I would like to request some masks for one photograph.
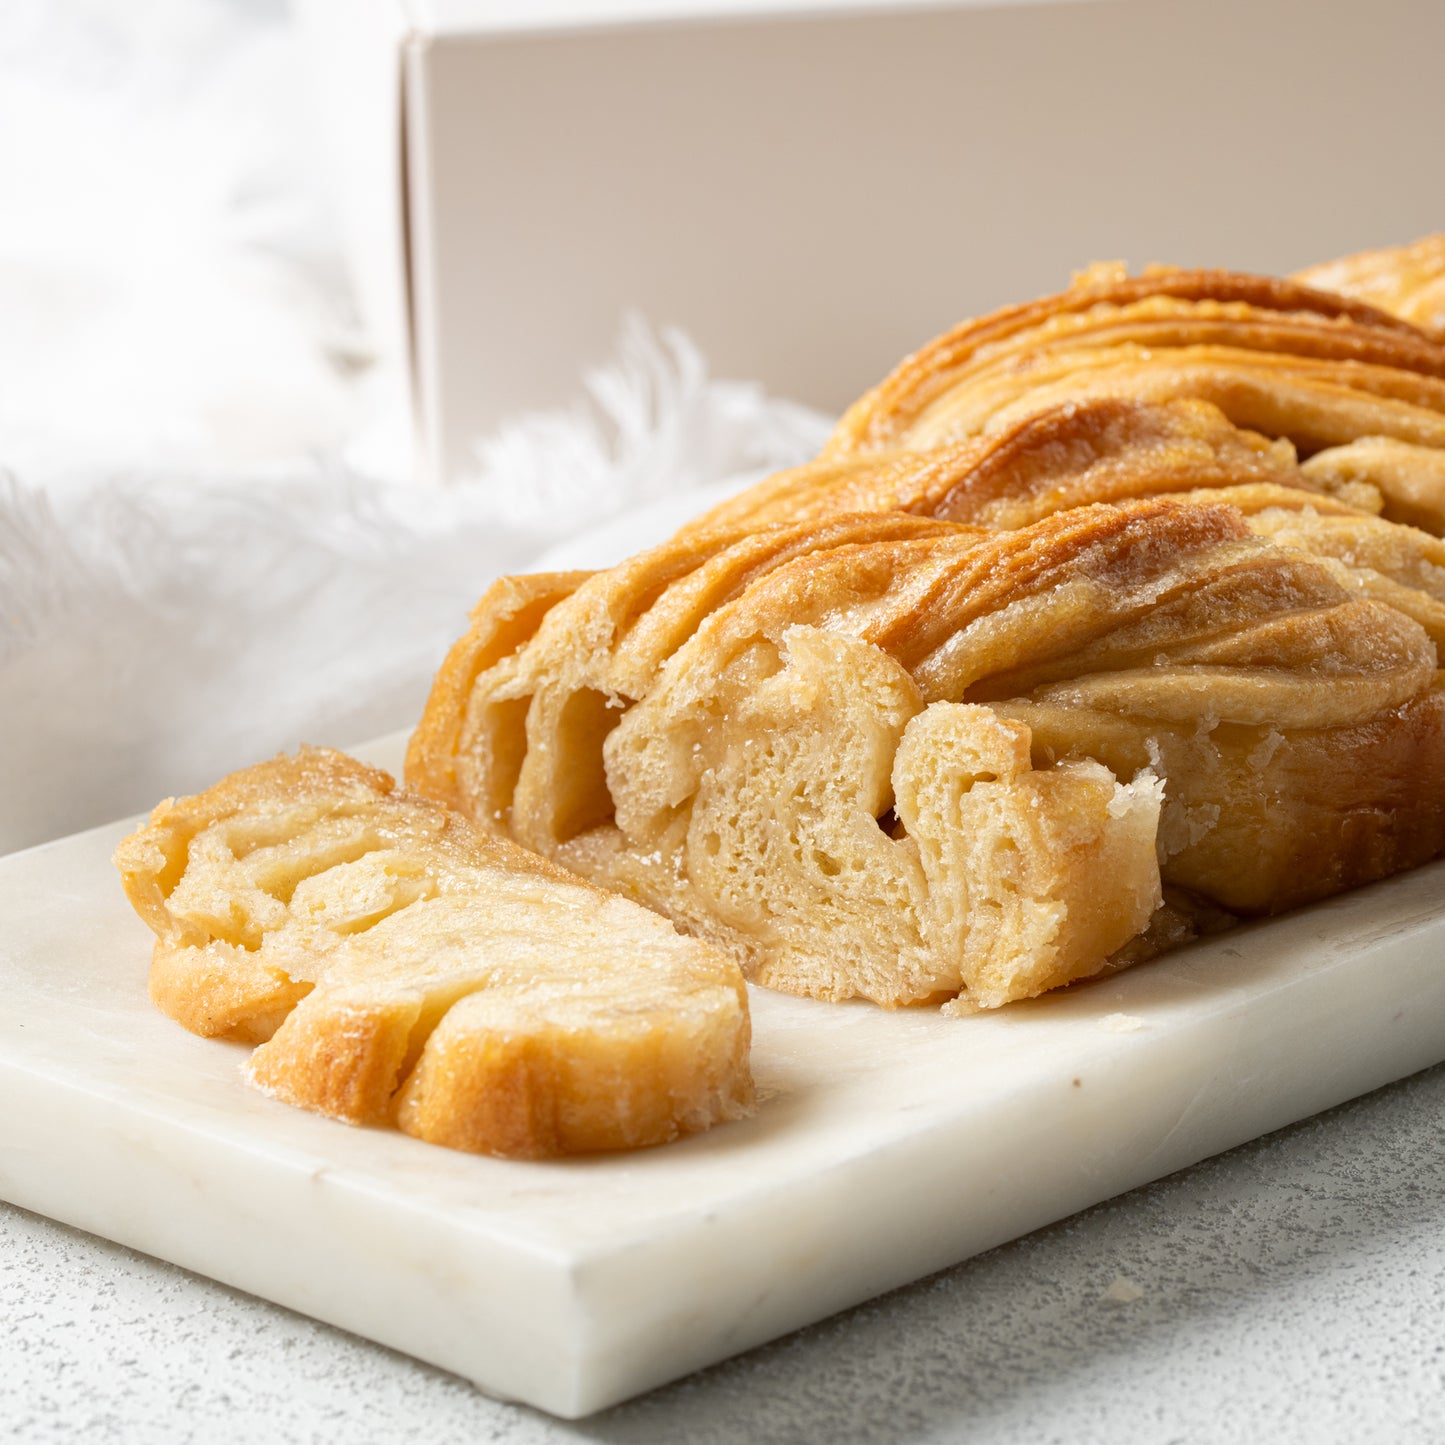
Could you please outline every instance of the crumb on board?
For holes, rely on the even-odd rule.
[[[1108,1031],[1118,1033],[1126,1033],[1138,1031],[1145,1027],[1145,1021],[1139,1016],[1123,1013],[1114,1013],[1099,1019],[1100,1027]]]

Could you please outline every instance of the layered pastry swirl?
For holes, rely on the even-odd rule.
[[[480,832],[457,813],[398,790],[388,775],[328,749],[305,749],[232,775],[200,795],[160,804],[147,825],[123,841],[115,857],[132,904],[156,934],[150,978],[152,1000],[192,1032],[260,1044],[245,1065],[250,1082],[286,1102],[356,1124],[394,1124],[417,1138],[465,1150],[517,1157],[541,1157],[658,1144],[747,1112],[752,1100],[747,996],[736,966],[704,942],[680,937],[663,919],[590,885],[510,842]]]

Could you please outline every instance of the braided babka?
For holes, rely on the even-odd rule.
[[[1152,954],[1231,918],[1274,912],[1411,867],[1445,850],[1445,693],[1437,655],[1445,620],[1445,344],[1365,302],[1292,282],[1222,272],[1094,268],[1064,294],[965,324],[914,355],[846,414],[822,456],[718,506],[663,545],[606,572],[498,582],[443,668],[407,757],[408,784],[724,946],[757,982],[822,997],[989,1008]]]

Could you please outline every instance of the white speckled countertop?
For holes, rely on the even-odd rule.
[[[311,1320],[3,1204],[0,1208],[0,1436],[31,1442],[320,1441],[549,1442],[961,1440],[995,1442],[1438,1442],[1445,1438],[1445,1066],[1438,1067],[1122,1197],[864,1306],[584,1421],[568,1423],[488,1399],[460,1380]]]

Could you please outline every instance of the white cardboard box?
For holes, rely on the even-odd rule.
[[[506,413],[572,399],[582,367],[606,356],[629,309],[691,333],[718,373],[756,378],[783,395],[839,409],[909,350],[960,317],[1057,288],[1090,259],[1158,260],[1283,271],[1342,252],[1409,238],[1445,225],[1444,5],[1415,0],[990,0],[895,4],[854,0],[304,0],[338,195],[364,305],[383,348],[407,360],[421,472],[441,479],[465,471],[476,439]]]

